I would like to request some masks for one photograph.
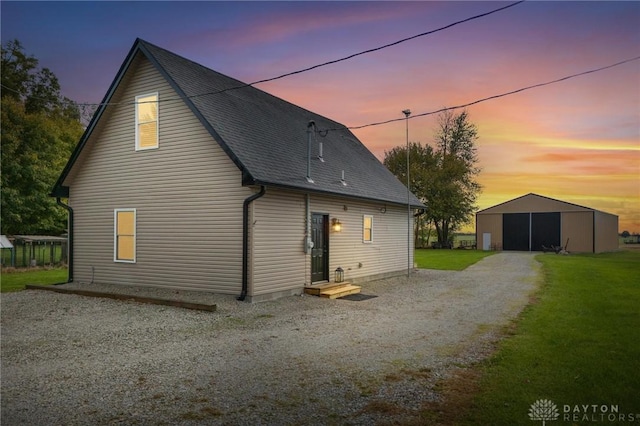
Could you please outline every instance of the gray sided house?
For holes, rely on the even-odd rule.
[[[552,246],[566,246],[569,252],[588,252],[597,253],[616,250],[618,246],[618,216],[578,205],[531,193],[480,211],[476,213],[476,240],[479,248],[524,251],[541,251]]]
[[[95,115],[51,193],[70,214],[70,280],[76,281],[195,290],[237,295],[243,300],[258,301],[302,292],[306,284],[334,280],[334,271],[341,266],[347,280],[357,281],[404,272],[413,257],[413,247],[407,244],[409,203],[412,210],[425,207],[364,146],[345,126],[225,76],[138,38],[126,58]]]

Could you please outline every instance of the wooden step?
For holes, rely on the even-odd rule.
[[[351,283],[345,282],[338,283],[332,282],[320,282],[322,283],[313,284],[305,287],[304,291],[307,294],[319,296],[322,291],[327,290],[332,288],[341,287],[345,285],[349,285]]]
[[[347,285],[338,286],[323,290],[320,292],[319,296],[325,298],[334,299],[349,295],[354,294],[360,293],[362,287],[349,284],[345,284]]]
[[[315,284],[305,287],[304,292],[307,294],[333,299],[360,292],[361,287],[353,285],[348,282],[334,283],[336,282],[325,282],[323,283]]]

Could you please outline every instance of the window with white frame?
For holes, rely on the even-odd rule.
[[[153,149],[158,148],[159,144],[158,129],[158,92],[146,95],[136,96],[135,101],[136,120],[135,139],[135,147],[136,151],[141,150]]]
[[[136,263],[136,209],[114,209],[114,262]]]
[[[369,243],[373,241],[373,216],[369,215],[364,215],[363,218],[363,242],[365,243]]]

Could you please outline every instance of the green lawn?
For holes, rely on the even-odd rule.
[[[414,256],[414,262],[422,269],[455,270],[460,271],[486,257],[496,253],[492,251],[445,249],[416,249]]]
[[[480,384],[480,391],[464,424],[527,425],[543,424],[528,417],[531,404],[542,399],[550,400],[556,405],[559,415],[556,421],[549,421],[549,425],[592,424],[595,415],[601,424],[602,406],[618,408],[617,422],[609,423],[610,418],[605,416],[606,424],[628,424],[628,414],[637,415],[640,411],[640,287],[638,277],[640,252],[624,251],[615,253],[562,256],[550,254],[537,256],[545,270],[545,282],[537,295],[537,302],[528,306],[513,327],[512,335],[502,342],[496,355],[482,367],[483,375]],[[592,407],[587,408],[589,420],[585,420],[582,406],[574,413],[574,405],[598,405],[594,413]],[[626,416],[626,421],[620,421],[619,413]],[[564,413],[566,406],[570,407],[570,413]],[[638,424],[639,418],[630,424]]]
[[[19,291],[24,289],[26,284],[50,284],[66,282],[68,277],[68,270],[65,268],[56,268],[54,269],[20,270],[9,272],[2,271],[0,278],[0,291],[2,292]]]

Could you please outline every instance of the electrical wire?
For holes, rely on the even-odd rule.
[[[448,25],[439,28],[401,39],[397,41],[349,55],[338,59],[332,60],[305,68],[287,73],[274,77],[260,80],[250,83],[225,89],[215,92],[191,96],[193,97],[211,94],[217,94],[252,86],[262,83],[269,82],[310,71],[319,68],[348,60],[359,56],[389,48],[411,40],[433,34],[455,26],[464,23],[490,15],[523,3],[526,0],[522,0],[487,12],[454,22]]]
[[[517,89],[483,98],[463,104],[454,106],[441,108],[437,110],[416,114],[409,117],[397,118],[356,126],[348,126],[339,128],[317,129],[320,135],[325,137],[329,132],[348,129],[353,130],[382,125],[436,114],[446,111],[469,107],[477,104],[511,95],[529,90],[554,84],[582,76],[602,71],[635,61],[640,60],[640,56],[627,59],[608,65],[593,69],[588,70],[545,82],[527,86]],[[2,84],[0,84],[2,88],[18,93],[17,91]],[[79,104],[82,105],[99,105],[97,104]]]
[[[518,89],[487,97],[463,104],[449,107],[442,108],[437,110],[413,115],[409,117],[397,118],[363,125],[346,127],[347,129],[352,130],[382,125],[414,118],[432,115],[446,111],[463,108],[491,100],[507,96],[529,90],[557,83],[578,77],[598,72],[618,66],[634,61],[639,60],[639,56],[605,66],[585,71],[560,78],[550,81],[536,84],[524,87]],[[340,130],[344,130],[344,128],[335,128],[331,129],[323,129],[323,132]]]
[[[216,91],[187,96],[161,99],[152,102],[165,102],[186,99],[191,99],[204,96],[215,95],[256,85],[281,79],[291,76],[304,73],[316,69],[348,60],[363,55],[379,51],[412,40],[439,32],[467,22],[482,18],[518,5],[526,0],[521,0],[505,6],[460,20],[436,29],[428,31],[408,37],[377,47],[355,53],[338,59],[332,60],[294,71],[285,73],[274,77],[259,80],[249,83],[239,85]],[[124,104],[130,104],[130,102],[114,103],[72,103],[77,106],[96,106]],[[18,91],[2,85],[3,88],[18,93]]]

